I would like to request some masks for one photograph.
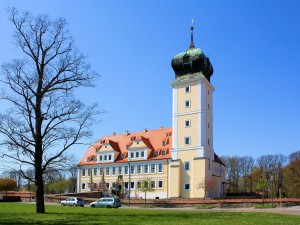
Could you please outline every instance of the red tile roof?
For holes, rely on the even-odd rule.
[[[109,144],[115,151],[120,153],[114,162],[128,162],[128,153],[127,146],[129,146],[129,150],[132,143],[131,138],[136,137],[135,140],[142,140],[151,152],[147,160],[166,159],[170,159],[171,157],[170,150],[172,146],[171,139],[172,128],[163,128],[163,129],[143,131],[139,132],[135,132],[129,135],[123,134],[118,135],[106,136],[102,137],[99,141],[88,148],[85,154],[79,164],[79,165],[89,165],[98,164],[97,161],[87,161],[87,159],[90,155],[94,155],[96,153],[96,149],[100,149],[103,144]],[[163,149],[167,153],[162,157],[161,152],[157,157],[155,154],[155,150],[160,150]],[[168,141],[166,146],[162,146],[162,140],[166,140],[167,135],[169,136]],[[125,155],[124,159],[122,159],[121,154]]]

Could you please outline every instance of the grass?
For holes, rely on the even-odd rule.
[[[190,224],[224,224],[228,225],[235,224],[251,224],[255,225],[262,224],[266,225],[271,224],[300,224],[299,216],[268,213],[238,212],[197,211],[144,209],[130,209],[126,208],[112,209],[105,209],[85,207],[64,207],[56,205],[46,205],[46,209],[47,213],[43,214],[35,214],[35,205],[23,203],[0,203],[0,224],[32,224],[30,225],[39,224],[142,224],[150,225],[163,224],[181,225]]]

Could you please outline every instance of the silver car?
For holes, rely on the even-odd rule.
[[[119,199],[119,198],[110,197],[106,197],[104,198],[98,199],[97,201],[90,203],[91,208],[92,207],[107,208],[116,208],[121,207],[121,203]]]
[[[82,198],[78,197],[68,197],[70,198],[65,199],[67,200],[61,201],[61,205],[64,206],[76,206],[74,207],[79,206],[84,207],[84,200]]]

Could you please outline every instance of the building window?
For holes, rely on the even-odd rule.
[[[119,166],[118,169],[118,174],[121,175],[122,173],[122,166]]]
[[[208,122],[208,128],[210,128],[210,124]]]
[[[97,176],[97,168],[94,168],[94,176]]]
[[[82,183],[82,189],[85,189],[86,188],[86,184],[84,183]]]
[[[184,137],[184,144],[186,145],[190,145],[191,143],[191,138],[189,137]]]
[[[124,159],[125,157],[125,155],[123,154],[121,154],[121,158]]]
[[[190,190],[190,184],[189,183],[185,183],[184,186],[185,191],[186,190]]]
[[[159,154],[159,152],[157,150],[155,153],[155,156],[158,156]]]
[[[149,187],[154,188],[155,188],[155,181],[150,181],[150,185],[152,185]]]
[[[208,139],[208,145],[210,145],[210,139]]]
[[[136,143],[138,146],[139,142],[139,141],[137,141]]]
[[[132,165],[130,167],[130,172],[131,174],[135,174],[135,167],[136,166]]]
[[[190,170],[190,163],[191,162],[187,161],[185,162],[184,163],[184,169],[186,170]]]
[[[210,106],[208,103],[208,108],[209,110]]]
[[[208,159],[209,161],[209,171],[211,169],[211,165],[210,158]]]
[[[126,182],[124,183],[125,189],[128,189],[128,182]]]
[[[158,181],[158,189],[163,189],[163,181]]]
[[[136,183],[132,182],[131,183],[131,189],[134,189],[135,187],[134,183],[135,184]]]
[[[208,94],[209,96],[210,92],[208,89]]]
[[[104,155],[104,161],[108,160],[107,159],[107,155]]]
[[[144,151],[141,151],[141,157],[144,158]]]
[[[110,183],[106,183],[106,188],[109,189],[110,185]]]
[[[116,175],[116,167],[112,167],[112,175]]]
[[[127,176],[128,172],[128,166],[125,166],[124,174],[126,174]]]
[[[165,156],[166,155],[166,151],[162,151],[162,156]]]
[[[101,162],[103,159],[102,155],[99,156]]]
[[[156,167],[155,169],[156,165],[157,164],[151,164],[151,173],[155,173],[156,171]]]
[[[131,152],[130,157],[133,158],[134,158],[134,152]]]
[[[189,120],[185,120],[185,127],[190,127],[191,125],[191,121]]]
[[[148,164],[147,164],[145,165],[144,166],[144,173],[147,174],[150,172],[148,170],[149,166]]]
[[[110,161],[112,158],[112,156],[111,155],[108,156],[109,158]]]
[[[186,100],[185,102],[185,106],[186,108],[190,108],[191,105],[191,101],[190,100]]]
[[[141,174],[142,172],[142,166],[141,165],[137,165],[137,174]]]
[[[163,141],[162,144],[162,146],[166,146],[166,141]]]
[[[108,167],[106,167],[106,175],[109,176],[110,174],[110,168]]]
[[[88,176],[92,175],[91,174],[91,169],[89,167],[88,172]]]
[[[187,93],[191,92],[191,87],[190,86],[186,86],[185,89],[185,93]]]
[[[158,171],[159,173],[163,173],[163,163],[159,163],[158,166]]]
[[[100,168],[100,175],[103,175],[103,168]]]
[[[139,152],[136,152],[136,158],[139,158]]]

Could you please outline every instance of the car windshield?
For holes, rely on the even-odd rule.
[[[78,201],[83,201],[83,199],[81,198],[77,198]]]

